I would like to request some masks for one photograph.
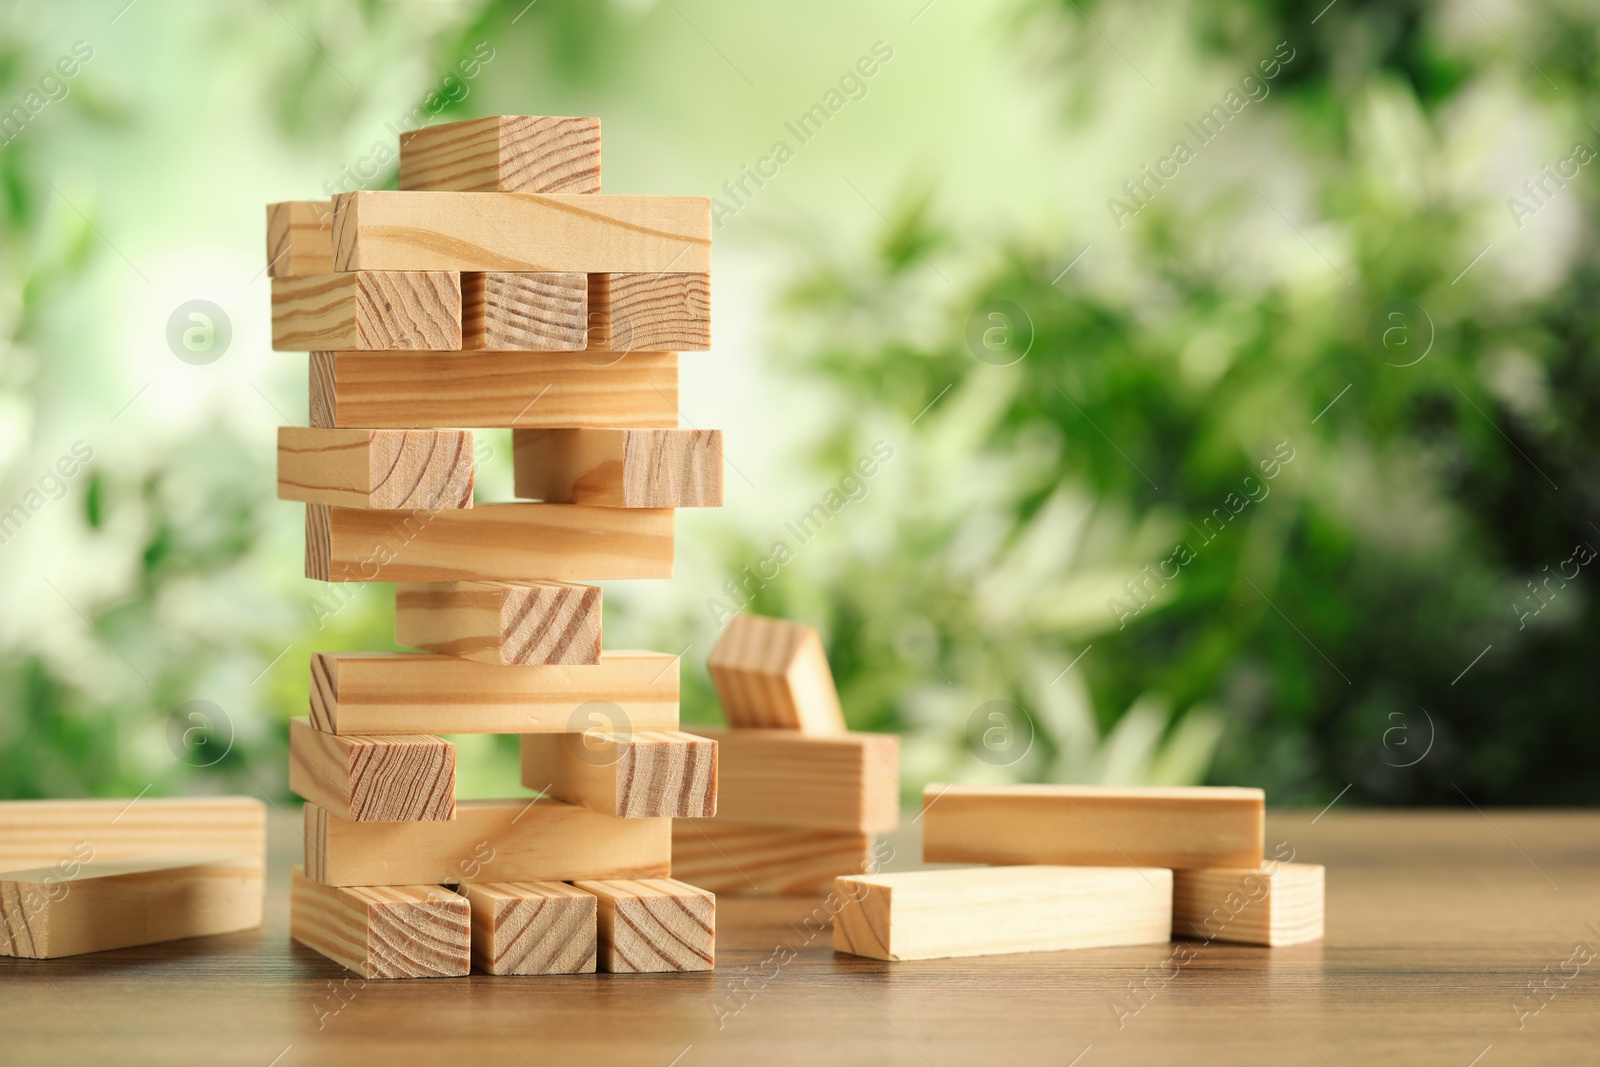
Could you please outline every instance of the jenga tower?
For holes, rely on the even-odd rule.
[[[397,582],[397,639],[419,653],[316,653],[311,662],[310,716],[292,723],[290,786],[305,799],[305,864],[293,875],[292,936],[367,978],[510,974],[703,970],[713,967],[715,896],[671,879],[671,818],[716,813],[716,742],[680,733],[678,659],[665,653],[601,650],[601,589],[575,582],[672,576],[675,507],[721,505],[721,432],[677,428],[677,351],[709,348],[710,203],[706,198],[601,195],[599,120],[517,116],[473,120],[406,133],[400,144],[400,191],[361,191],[267,207],[274,349],[310,350],[310,426],[279,429],[279,497],[306,502],[306,576],[328,582]],[[438,733],[522,734],[524,798],[455,803],[455,750]],[[474,437],[463,427],[513,428],[516,496],[532,501],[473,506]]]

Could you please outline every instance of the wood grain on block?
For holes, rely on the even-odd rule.
[[[326,581],[397,582],[584,580],[672,577],[675,515],[671,509],[623,509],[561,504],[494,503],[467,510],[418,509],[390,512],[307,504],[305,577]]]
[[[589,117],[525,116],[493,116],[425,128],[400,134],[399,188],[403,190],[449,190],[466,192],[599,193],[601,177],[600,119]]]
[[[634,352],[622,355],[591,352],[578,353],[474,352],[396,356],[388,353],[313,352],[309,363],[311,425],[371,428],[480,427],[675,427],[678,423],[678,355],[671,352]]]
[[[267,275],[273,278],[299,277],[328,274],[333,272],[332,201],[290,201],[267,205]]]
[[[1223,787],[1134,787],[1051,785],[982,786],[929,784],[923,797],[923,857],[926,862],[1156,866],[1171,868],[1224,867],[1258,867],[1262,860],[1264,796],[1262,789]]]
[[[521,739],[522,784],[527,787],[566,802],[579,804],[601,813],[621,818],[710,817],[717,813],[717,743],[679,731],[643,731],[612,733],[603,723],[594,729],[562,734],[524,734]]]
[[[474,483],[473,437],[470,431],[442,430],[383,430],[280,427],[278,433],[278,498],[346,507],[388,510],[423,508],[470,509]]]
[[[1172,937],[1278,946],[1321,940],[1324,933],[1325,868],[1319,865],[1292,863],[1268,863],[1257,869],[1174,869]]]
[[[821,896],[832,890],[836,876],[865,873],[873,868],[872,836],[861,832],[812,830],[735,824],[719,819],[678,819],[673,822],[673,874],[683,881],[720,894],[760,896],[789,895]]]
[[[337,194],[333,200],[334,264],[337,271],[373,270],[647,272],[710,272],[711,225],[710,202],[706,197],[431,191],[358,191]]]
[[[259,857],[228,857],[189,852],[173,852],[134,858],[94,861],[76,865],[70,878],[58,865],[0,874],[0,956],[46,959],[255,928],[261,925],[264,901],[264,871]]]
[[[718,814],[735,823],[838,831],[883,832],[899,825],[899,739],[896,735],[854,732],[834,735],[809,735],[792,730],[760,729],[709,730],[696,727],[693,732],[715,740],[718,746]]]
[[[513,443],[516,495],[548,502],[627,508],[721,507],[723,500],[723,451],[721,430],[677,429],[565,429],[514,430]]]
[[[666,877],[670,870],[670,819],[618,819],[578,806],[538,797],[507,800],[464,800],[457,803],[455,819],[445,822],[381,823],[347,821],[309,804],[304,808],[305,870],[310,878],[328,885],[402,885],[428,883],[461,884],[519,881]]]
[[[515,583],[495,582],[400,583],[396,589],[396,642],[416,648],[496,665],[598,664],[602,632],[602,590],[597,586],[551,581]]]
[[[587,348],[588,288],[587,275],[571,272],[468,272],[461,276],[463,350],[538,351],[578,351]]]
[[[706,273],[600,273],[588,275],[588,347],[616,351],[649,350],[703,351],[711,348],[710,275]]]
[[[729,726],[781,728],[821,734],[843,733],[846,729],[834,682],[819,635],[813,627],[785,620],[741,613],[732,618],[710,653],[709,666],[712,680]]]
[[[884,960],[911,960],[1159,943],[1169,939],[1172,906],[1172,871],[1154,868],[1116,867],[1021,866],[972,868],[839,877],[834,896],[843,906],[834,919],[834,950]]]
[[[645,973],[713,970],[715,955],[715,894],[673,879],[657,878],[641,880],[587,880],[575,882],[574,887],[594,895],[598,901],[599,970],[613,973]]]
[[[495,666],[449,656],[420,653],[317,653],[311,659],[310,722],[317,729],[340,734],[469,733],[534,733],[582,730],[603,724],[611,730],[674,730],[678,727],[679,673],[677,656],[653,652],[605,650],[598,665]]]
[[[472,964],[479,970],[492,975],[527,975],[589,973],[597,971],[597,904],[595,896],[558,881],[526,881],[462,885],[458,891],[469,901],[472,911]]]
[[[200,798],[119,798],[72,800],[0,801],[0,871],[119,859],[179,851],[246,857],[264,867],[266,805],[252,797],[219,796]]]
[[[367,979],[465,976],[471,971],[471,910],[467,899],[436,885],[416,885],[342,888],[317,883],[296,866],[291,875],[290,937]]]
[[[453,817],[455,786],[455,746],[433,735],[348,736],[316,730],[305,717],[290,722],[290,754],[289,787],[295,794],[350,821],[445,821]]]
[[[362,271],[272,279],[272,323],[273,349],[281,351],[342,350],[452,350],[462,348],[462,304],[460,275],[449,271]]]

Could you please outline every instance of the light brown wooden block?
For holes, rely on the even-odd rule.
[[[333,200],[334,264],[337,271],[376,270],[645,272],[710,272],[711,202],[705,197],[429,191],[359,191],[337,194]]]
[[[396,589],[396,642],[421,649],[495,665],[596,664],[600,660],[602,590],[596,586],[559,582],[451,582],[447,583],[400,583]]]
[[[450,190],[468,192],[599,193],[601,180],[600,119],[591,117],[495,116],[440,125],[400,134],[399,188],[405,190]]]
[[[616,508],[721,507],[723,496],[722,432],[718,430],[678,429],[568,429],[514,430],[515,491],[518,496],[553,503],[583,504]]]
[[[290,937],[367,979],[465,976],[471,969],[471,912],[468,900],[436,885],[343,888],[318,884],[297,867],[291,873]]]
[[[1172,936],[1271,946],[1281,946],[1321,940],[1324,932],[1325,869],[1319,865],[1270,862],[1257,869],[1190,869],[1174,871]]]
[[[605,650],[598,665],[494,666],[448,656],[398,653],[320,653],[312,655],[310,721],[317,729],[340,734],[565,732],[593,728],[613,730],[675,730],[678,725],[679,670],[677,657],[663,653]]]
[[[587,348],[588,286],[586,274],[569,272],[468,272],[461,276],[463,350],[534,351],[578,351]]]
[[[472,963],[479,970],[492,975],[525,975],[595,973],[597,956],[597,904],[595,896],[558,881],[492,883],[460,886],[459,891],[469,901],[472,911]]]
[[[717,743],[678,731],[638,731],[621,734],[599,729],[576,733],[552,734],[524,734],[521,739],[522,783],[529,788],[566,802],[579,804],[601,813],[621,818],[710,817],[717,813]]]
[[[843,733],[846,729],[834,682],[819,635],[812,627],[786,620],[740,613],[730,621],[710,653],[709,668],[728,726],[782,728],[822,734]]]
[[[926,862],[1156,866],[1171,868],[1259,866],[1263,851],[1264,792],[1259,789],[1224,787],[1128,787],[1049,785],[974,786],[931,784],[925,788],[923,803],[923,857]]]
[[[460,274],[446,271],[364,271],[272,279],[272,321],[273,349],[281,351],[342,350],[452,350],[462,348],[462,303]]]
[[[185,851],[143,857],[74,864],[71,878],[61,867],[48,867],[0,874],[0,955],[46,959],[255,928],[262,922],[264,873],[259,857],[225,857]]]
[[[290,201],[267,205],[267,275],[273,278],[299,277],[332,273],[333,269],[332,214],[332,201]]]
[[[616,351],[649,350],[703,351],[711,348],[710,275],[705,273],[600,273],[588,275],[588,347]]]
[[[643,880],[587,880],[574,882],[574,886],[598,898],[599,970],[614,973],[645,973],[713,970],[715,954],[715,894],[672,879],[663,878]]]
[[[265,863],[265,804],[251,797],[218,796],[201,798],[160,798],[0,801],[0,871],[47,867],[64,862],[103,861],[182,851],[252,858],[259,866]]]
[[[810,735],[791,730],[732,729],[715,731],[695,726],[694,732],[717,742],[719,767],[718,810],[720,817],[742,824],[872,833],[890,830],[899,824],[899,737],[890,734],[858,733]]]
[[[455,745],[432,735],[341,736],[314,729],[306,718],[291,719],[289,786],[294,793],[347,820],[392,822],[449,820],[453,816],[455,787]]]
[[[832,890],[836,876],[868,872],[873,864],[873,843],[870,834],[848,831],[826,831],[763,826],[747,826],[720,819],[678,819],[673,821],[673,873],[678,879],[718,894],[761,896],[788,895],[820,896]]]
[[[280,426],[278,433],[278,499],[377,510],[396,510],[420,508],[471,508],[474,482],[473,438],[470,431],[438,430],[359,430]]]

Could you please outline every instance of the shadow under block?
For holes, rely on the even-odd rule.
[[[617,351],[643,350],[702,351],[711,349],[710,280],[709,273],[597,273],[588,275],[588,347]]]
[[[316,729],[339,734],[494,733],[553,733],[579,731],[603,724],[610,729],[677,730],[679,722],[679,663],[675,655],[651,652],[606,650],[596,665],[495,666],[452,657],[419,653],[316,653],[311,658],[310,722]]]
[[[1257,869],[1198,869],[1174,870],[1172,936],[1269,946],[1281,946],[1321,940],[1324,934],[1325,868],[1319,865],[1270,862]]]
[[[399,188],[403,190],[451,190],[465,192],[598,193],[601,187],[600,120],[592,117],[496,116],[439,125],[400,134]]]
[[[740,824],[870,833],[895,829],[899,820],[899,737],[891,734],[857,733],[810,735],[791,730],[743,729],[711,730],[695,727],[694,732],[718,743],[718,816]]]
[[[178,851],[246,857],[264,868],[266,847],[266,806],[255,798],[222,796],[201,798],[161,798],[0,801],[0,872],[63,864],[123,859]]]
[[[1172,910],[1172,871],[1159,868],[1025,866],[972,868],[839,877],[834,894],[843,906],[834,919],[833,946],[836,951],[885,960],[912,960],[1160,943],[1169,939]]]
[[[289,789],[304,799],[349,821],[403,822],[448,820],[453,817],[455,788],[455,746],[447,740],[431,735],[348,736],[316,730],[304,717],[290,722]]]
[[[1067,864],[1180,868],[1255,867],[1261,864],[1264,820],[1264,793],[1261,789],[1225,787],[1131,787],[1044,785],[975,786],[929,784],[923,796],[923,858],[925,862],[1012,864]]]
[[[488,883],[494,882],[666,877],[670,872],[671,829],[669,819],[620,819],[549,799],[517,798],[506,800],[465,800],[458,803],[454,820],[442,822],[388,823],[346,821],[308,803],[304,809],[305,869],[307,876],[325,885],[353,886]]]
[[[78,865],[70,878],[57,866],[0,874],[0,956],[47,959],[250,929],[261,926],[264,901],[264,871],[259,857],[226,857],[187,852],[174,852],[143,857],[90,862]]]
[[[514,430],[513,441],[515,495],[547,502],[623,508],[721,507],[723,502],[723,439],[721,430],[679,429],[568,429]]]
[[[710,817],[717,814],[718,754],[716,742],[677,731],[608,732],[604,728],[564,734],[524,734],[520,740],[522,785],[565,802],[577,804],[603,814],[621,818]]]
[[[326,505],[379,510],[404,510],[420,508],[471,509],[475,472],[471,431],[443,430],[359,430],[281,426],[278,431],[278,498]]]
[[[486,192],[357,190],[333,197],[334,266],[336,271],[394,271],[398,270],[636,272],[710,272],[711,204],[706,197]]]
[[[399,513],[306,504],[306,577],[323,581],[404,582],[581,580],[671,578],[673,570],[674,512],[670,509],[616,509],[580,505],[497,503],[461,510],[418,509]]]
[[[533,351],[578,351],[587,348],[588,296],[588,277],[580,272],[470,272],[462,275],[462,349],[470,350]]]
[[[492,883],[460,886],[459,891],[471,905],[472,963],[478,970],[494,975],[526,975],[595,973],[597,956],[597,902],[595,896],[558,881]]]
[[[873,861],[873,843],[870,834],[850,831],[825,831],[735,824],[719,819],[678,819],[673,822],[673,874],[683,881],[719,894],[764,896],[785,895],[819,896],[831,891],[837,876],[869,872]]]
[[[289,201],[267,205],[267,275],[273,278],[301,277],[328,274],[333,271],[332,214],[332,201]]]
[[[437,885],[419,885],[343,888],[318,884],[297,867],[291,873],[290,937],[366,979],[466,976],[471,969],[471,907],[466,899]]]
[[[272,279],[272,337],[274,351],[342,350],[419,351],[454,350],[462,347],[462,280],[457,272],[397,270],[337,273]]]
[[[596,586],[548,581],[519,583],[495,582],[403,583],[396,586],[396,641],[402,645],[494,665],[598,664],[602,633],[602,590]]]
[[[729,727],[778,728],[821,734],[838,734],[846,731],[840,704],[820,637],[812,627],[784,620],[742,613],[733,616],[708,657],[710,674]]]
[[[715,954],[715,919],[716,901],[715,894],[667,877],[641,880],[587,880],[574,882],[574,887],[594,895],[598,901],[599,970],[612,973],[651,973],[713,970]]]

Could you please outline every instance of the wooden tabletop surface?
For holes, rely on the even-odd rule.
[[[1268,821],[1268,845],[1287,840],[1300,860],[1328,865],[1326,942],[1275,950],[1205,943],[1178,969],[1167,945],[892,964],[838,955],[805,922],[820,900],[720,900],[716,972],[684,975],[361,981],[287,938],[287,875],[297,843],[290,813],[274,821],[266,926],[260,931],[53,961],[0,960],[0,1063],[272,1065],[410,1063],[447,1067],[566,1064],[689,1067],[704,1064],[1100,1065],[1112,1063],[1313,1065],[1438,1064],[1453,1067],[1600,1063],[1600,813],[1273,812]],[[914,826],[894,837],[898,869],[916,865]],[[1128,990],[1133,981],[1146,984],[1142,1004]]]

